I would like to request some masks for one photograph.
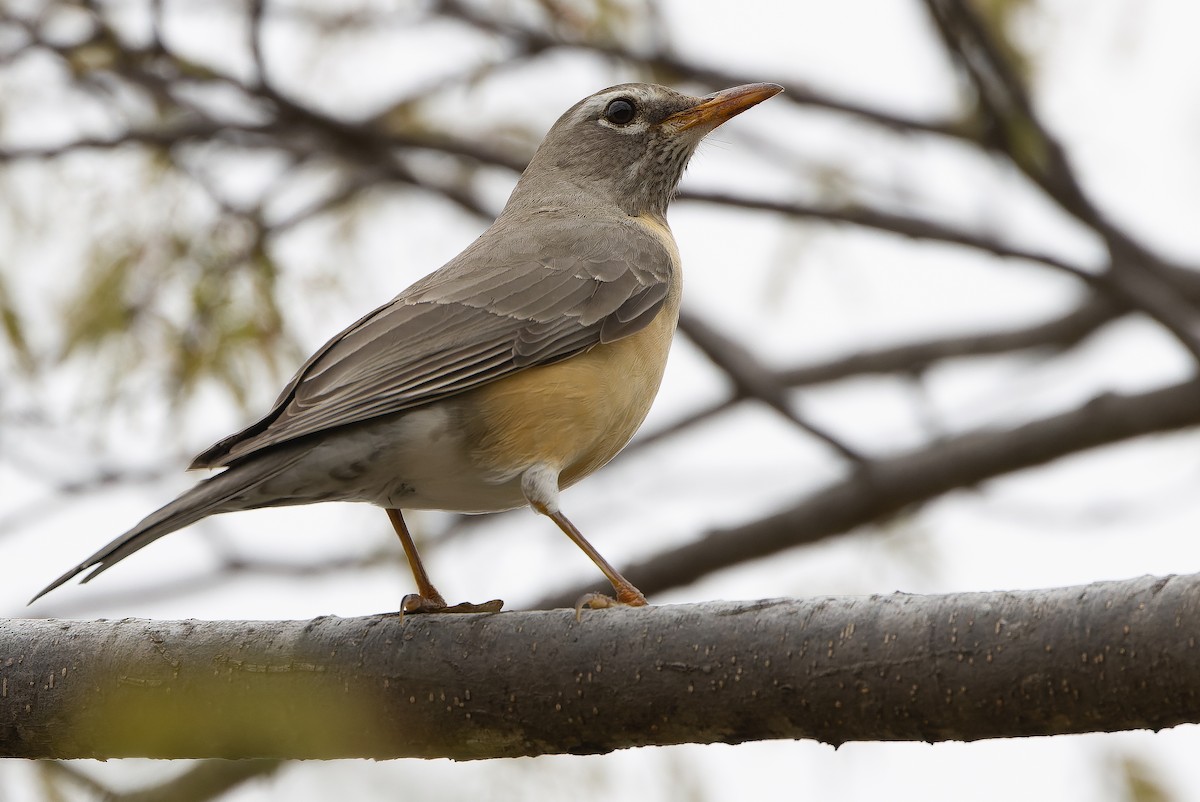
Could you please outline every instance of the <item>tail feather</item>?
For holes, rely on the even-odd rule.
[[[93,569],[81,582],[85,583],[130,555],[160,538],[196,522],[210,515],[264,505],[237,498],[292,466],[305,452],[298,451],[286,456],[277,452],[245,463],[237,464],[189,489],[174,500],[145,518],[135,526],[56,579],[30,599],[30,604],[85,571]]]

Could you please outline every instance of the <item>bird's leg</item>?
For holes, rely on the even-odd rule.
[[[499,612],[503,605],[502,600],[493,600],[481,604],[463,603],[451,606],[447,605],[443,597],[432,584],[421,560],[415,544],[399,510],[388,508],[386,512],[403,546],[418,589],[418,594],[408,594],[402,599],[400,614],[439,612],[451,613]]]
[[[615,598],[596,592],[585,594],[577,600],[575,607],[576,619],[580,619],[583,607],[595,609],[617,606],[646,606],[648,602],[642,593],[616,570],[584,537],[577,527],[558,510],[552,511],[537,510],[550,518],[600,569],[612,585],[616,594]]]
[[[560,510],[558,504],[558,471],[544,465],[536,465],[525,472],[522,477],[522,490],[534,510],[550,518],[594,563],[611,583],[616,594],[616,598],[599,593],[588,593],[578,599],[575,606],[576,619],[580,619],[583,607],[595,609],[616,606],[646,606],[648,602],[642,593],[616,570],[588,541],[579,530]]]
[[[399,510],[388,508],[386,512],[401,542],[417,586],[418,594],[407,594],[401,602],[401,612],[430,612],[444,609],[448,607],[443,597],[433,585],[420,557],[415,544]]]

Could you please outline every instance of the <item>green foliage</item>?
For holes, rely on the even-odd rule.
[[[1128,802],[1172,802],[1174,797],[1162,785],[1156,771],[1138,758],[1128,755],[1119,759],[1117,767],[1121,775],[1122,799]]]
[[[971,0],[973,5],[1004,54],[1009,65],[1028,83],[1032,76],[1034,63],[1026,49],[1020,41],[1019,27],[1023,16],[1037,12],[1037,6],[1034,0]]]
[[[283,319],[276,296],[278,267],[269,254],[258,227],[245,219],[224,216],[197,230],[183,229],[97,246],[97,254],[66,302],[63,310],[64,330],[60,360],[83,357],[99,360],[111,384],[102,390],[112,396],[128,372],[150,361],[167,380],[166,393],[175,405],[184,401],[206,380],[216,380],[244,406],[247,388],[263,367],[275,377],[280,351],[287,351]]]
[[[4,274],[0,272],[0,331],[14,355],[16,364],[27,373],[34,371],[34,359],[25,332],[25,324],[9,289]]]

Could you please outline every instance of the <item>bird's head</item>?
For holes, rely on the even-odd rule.
[[[703,97],[689,96],[660,85],[630,83],[607,88],[580,101],[559,118],[540,145],[515,190],[512,201],[524,206],[563,202],[573,196],[583,203],[615,204],[629,214],[663,214],[689,160],[702,139],[723,122],[782,91],[778,84],[762,83],[739,86]]]

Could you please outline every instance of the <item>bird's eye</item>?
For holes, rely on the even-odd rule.
[[[619,98],[610,102],[607,106],[604,113],[604,118],[609,122],[619,126],[623,126],[632,122],[636,115],[636,108],[634,104],[631,100],[624,98]]]

